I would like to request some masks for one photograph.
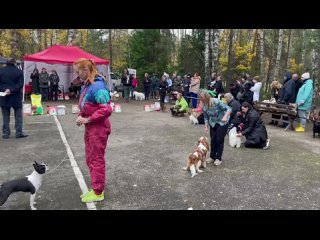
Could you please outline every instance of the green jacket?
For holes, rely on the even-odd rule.
[[[306,111],[311,110],[312,105],[313,91],[313,80],[309,79],[307,80],[306,80],[299,90],[298,93],[296,100],[296,104],[298,105],[298,110],[304,110]]]
[[[188,104],[183,96],[182,98],[181,96],[180,100],[177,100],[175,104],[175,106],[178,106],[179,107],[179,111],[182,111],[187,112],[189,110],[188,105]]]

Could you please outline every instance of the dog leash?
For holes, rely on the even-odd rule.
[[[57,169],[62,163],[70,159],[66,158],[68,157],[68,153],[66,153],[66,154],[59,164],[51,170],[45,175],[47,175],[51,173]],[[81,125],[80,127],[79,125],[79,129],[78,129],[76,134],[75,135],[73,140],[70,146],[70,148],[74,145],[75,141],[78,137],[80,130]]]

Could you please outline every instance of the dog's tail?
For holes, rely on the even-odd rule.
[[[2,185],[0,189],[0,206],[2,206],[7,200],[11,193],[6,187]]]

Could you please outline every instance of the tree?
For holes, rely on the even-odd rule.
[[[227,74],[227,85],[228,87],[231,82],[233,77],[233,55],[234,57],[233,50],[233,43],[234,35],[233,37],[234,32],[233,29],[230,29],[229,40],[229,46],[228,57]]]
[[[259,42],[260,46],[260,75],[261,81],[264,81],[264,74],[265,76],[264,70],[265,66],[264,65],[264,30],[262,29],[260,29],[260,36],[259,34],[260,44]]]
[[[210,77],[210,68],[209,64],[210,60],[210,56],[209,52],[210,48],[209,49],[210,45],[210,36],[211,30],[209,29],[205,29],[205,54],[204,52],[205,60],[205,80],[209,79]]]
[[[279,32],[279,36],[277,52],[276,59],[274,74],[274,80],[278,80],[278,77],[280,65],[281,52],[282,48],[283,34],[283,29],[280,29]]]
[[[211,42],[212,58],[212,63],[211,72],[217,72],[218,66],[218,58],[219,48],[220,34],[220,30],[218,29],[212,29],[211,32],[211,39],[210,44]]]

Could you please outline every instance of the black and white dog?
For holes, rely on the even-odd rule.
[[[1,185],[0,192],[0,206],[1,206],[6,202],[8,198],[12,193],[21,191],[24,192],[29,192],[31,193],[30,200],[30,206],[32,210],[36,210],[36,209],[33,204],[36,204],[35,199],[36,194],[40,187],[42,183],[43,176],[47,171],[49,169],[47,165],[43,163],[39,164],[36,161],[33,165],[35,170],[29,175],[23,178],[13,180],[6,182]]]

